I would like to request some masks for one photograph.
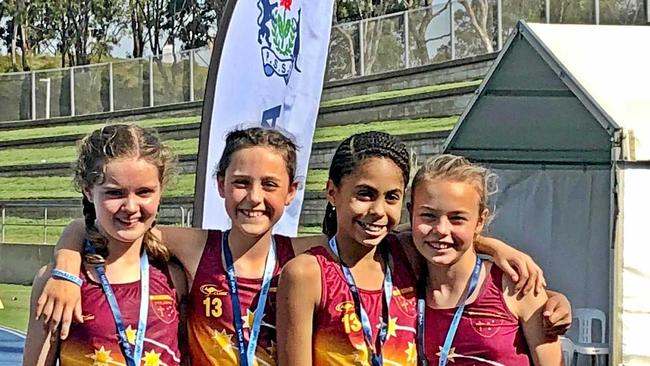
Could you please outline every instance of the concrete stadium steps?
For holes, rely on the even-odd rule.
[[[483,78],[498,54],[494,53],[485,55],[444,62],[401,70],[348,79],[325,83],[321,99],[322,103],[338,99],[404,89],[416,88],[428,85],[434,85],[458,82]],[[20,121],[0,122],[0,131],[16,130],[30,128],[115,122],[136,122],[140,120],[160,117],[201,115],[202,101],[197,101],[150,107],[70,117],[62,117],[29,121]]]
[[[420,93],[402,96],[363,101],[354,103],[330,106],[320,108],[317,123],[318,127],[341,125],[387,120],[424,118],[431,117],[441,117],[461,114],[471,99],[478,86],[473,85],[448,88],[443,90]]]
[[[376,99],[371,95],[367,96],[369,100],[329,106],[320,108],[316,127],[323,127],[391,120],[443,117],[460,114],[468,103],[477,87],[477,82],[467,86],[441,85],[442,90],[415,93],[408,89],[401,90],[407,95],[386,97],[380,94]],[[71,145],[83,137],[86,133],[75,133],[55,136],[48,136],[0,141],[0,149]],[[198,138],[200,130],[200,123],[187,123],[179,125],[171,125],[156,127],[160,135],[164,140],[191,138]]]
[[[416,88],[429,85],[435,85],[459,82],[483,78],[496,58],[497,53],[484,55],[406,69],[361,77],[351,78],[326,83],[322,96],[321,101],[325,102],[333,100],[394,90]]]
[[[428,89],[429,86],[469,81],[483,78],[496,56],[488,55],[469,59],[453,61],[382,74],[350,79],[325,84],[317,127],[351,124],[361,122],[376,122],[405,119],[413,120],[419,117],[447,116],[461,113],[478,84],[445,85],[439,90]],[[0,132],[62,126],[85,126],[118,121],[143,122],[156,118],[195,116],[199,119],[201,101],[176,105],[100,114],[91,116],[61,118],[17,123],[9,122],[0,123]],[[0,176],[17,177],[71,176],[70,162],[23,165],[0,166]],[[414,157],[421,161],[439,151],[449,131],[412,133],[400,136],[408,145]],[[31,148],[42,148],[52,146],[71,146],[85,134],[80,130],[60,136],[42,136],[12,140],[0,141],[0,149]],[[32,199],[0,201],[0,208],[5,204],[28,204],[48,207],[52,217],[80,217],[80,198],[56,198],[52,199]],[[322,191],[307,191],[300,223],[304,226],[314,227],[321,224],[325,206],[325,198]],[[192,208],[194,197],[189,195],[180,197],[164,197],[159,222],[164,223],[179,223],[178,217]],[[185,124],[158,126],[161,136],[166,140],[177,140],[198,137],[200,124],[187,120]],[[327,169],[338,141],[314,143],[309,169]],[[181,173],[194,173],[196,158],[195,154],[179,155]],[[38,217],[37,212],[26,209],[24,217]],[[54,207],[69,203],[70,207]],[[10,215],[23,215],[19,212]]]
[[[200,116],[202,108],[202,101],[171,104],[153,107],[139,108],[112,112],[108,112],[85,115],[70,117],[61,117],[28,121],[24,120],[18,121],[0,122],[0,131],[19,130],[29,128],[36,128],[75,125],[82,125],[102,123],[135,122],[145,119],[173,117]]]
[[[27,164],[0,166],[0,177],[32,177],[55,176],[72,176],[72,162],[65,162],[63,163],[49,163]],[[398,135],[412,150],[419,159],[425,158],[438,151],[449,131],[439,131],[437,132],[429,132]],[[327,142],[313,143],[309,165],[310,169],[328,169],[334,153],[340,141],[331,141]],[[195,173],[197,154],[183,154],[178,156],[178,162],[179,174],[188,174]]]

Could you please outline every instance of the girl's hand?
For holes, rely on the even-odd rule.
[[[63,340],[67,338],[73,317],[76,322],[83,323],[83,320],[80,300],[81,296],[81,291],[80,287],[73,283],[62,279],[49,278],[46,283],[37,301],[36,308],[36,320],[42,319],[45,327],[51,334],[54,339],[60,325],[60,339]]]
[[[526,294],[534,289],[536,295],[542,292],[547,285],[543,276],[543,271],[533,260],[530,256],[510,246],[498,239],[483,237],[479,237],[476,242],[478,252],[487,254],[492,256],[494,263],[506,273],[515,284],[515,290],[519,291],[523,289],[523,294]]]
[[[552,339],[560,335],[564,335],[570,327],[572,322],[572,318],[571,305],[569,301],[563,294],[552,291],[547,291],[548,299],[544,307],[543,313],[544,323],[544,332],[548,338]]]
[[[52,278],[49,271],[42,273],[41,278],[45,283],[35,305],[35,319],[42,318],[44,326],[53,334],[52,338],[60,325],[61,329],[59,336],[62,340],[67,338],[72,319],[83,323],[80,304],[81,291],[80,287],[73,283],[66,280]],[[76,219],[65,228],[60,237],[54,251],[55,268],[78,276],[81,266],[81,255],[85,229],[85,225],[83,219]]]

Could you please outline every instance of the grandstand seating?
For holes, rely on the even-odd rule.
[[[324,207],[322,190],[327,176],[326,170],[337,143],[351,133],[366,130],[382,130],[400,135],[420,161],[439,150],[446,136],[469,100],[494,59],[493,55],[461,60],[326,84],[323,95],[311,158],[301,224],[305,226],[304,231],[312,231],[320,223]],[[195,103],[187,103],[173,108],[167,107],[137,110],[129,115],[122,112],[112,114],[104,113],[95,116],[61,118],[42,121],[0,123],[0,205],[25,203],[46,205],[61,204],[78,205],[79,197],[70,184],[71,164],[75,157],[75,142],[86,133],[105,123],[126,121],[157,128],[162,136],[180,156],[181,174],[175,187],[168,190],[164,199],[163,222],[177,222],[175,210],[182,206],[185,210],[192,207],[196,156],[200,123],[200,110]],[[80,214],[78,209],[52,207],[50,214],[62,217],[72,217]],[[10,215],[29,219],[29,212],[15,208]]]

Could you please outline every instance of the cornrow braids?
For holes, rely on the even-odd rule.
[[[297,168],[297,152],[298,148],[294,142],[292,137],[286,132],[281,132],[276,129],[257,127],[232,130],[227,134],[225,148],[213,174],[214,178],[223,177],[232,160],[232,156],[238,151],[244,149],[258,146],[269,147],[281,154],[284,159],[290,182],[294,182]]]
[[[105,166],[113,160],[132,158],[143,159],[157,168],[159,181],[163,188],[175,173],[175,157],[167,146],[163,144],[157,135],[153,130],[141,128],[135,125],[119,124],[111,124],[96,130],[81,140],[78,146],[79,156],[74,167],[75,172],[74,183],[78,190],[83,193],[95,185],[104,183]],[[82,202],[86,229],[86,239],[94,244],[96,251],[96,255],[85,255],[86,262],[90,264],[102,264],[108,255],[107,240],[99,231],[95,223],[96,218],[95,205],[84,195]],[[169,252],[149,230],[145,234],[143,241],[143,247],[154,260],[169,260]]]
[[[386,158],[392,160],[401,171],[405,189],[409,181],[410,173],[410,155],[404,143],[394,136],[383,132],[373,131],[355,134],[342,141],[335,152],[330,166],[328,179],[332,181],[335,185],[339,186],[343,178],[354,173],[361,165],[366,160],[370,158]],[[325,235],[332,237],[337,232],[337,225],[335,209],[329,202],[326,209],[322,230]]]

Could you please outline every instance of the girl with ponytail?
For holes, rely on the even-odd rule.
[[[42,320],[31,318],[25,348],[24,365],[73,365],[78,364],[177,365],[181,363],[178,341],[180,297],[185,293],[184,276],[178,268],[167,267],[168,252],[151,232],[158,210],[162,190],[172,174],[174,157],[153,132],[131,125],[110,125],[95,131],[81,141],[76,165],[74,182],[82,193],[85,234],[84,257],[79,276],[58,270],[51,271],[52,275],[66,278],[80,285],[84,322],[73,325],[67,340],[61,341],[46,331]],[[50,273],[50,267],[44,267],[35,278],[32,294],[32,307],[36,307],[36,299]]]

